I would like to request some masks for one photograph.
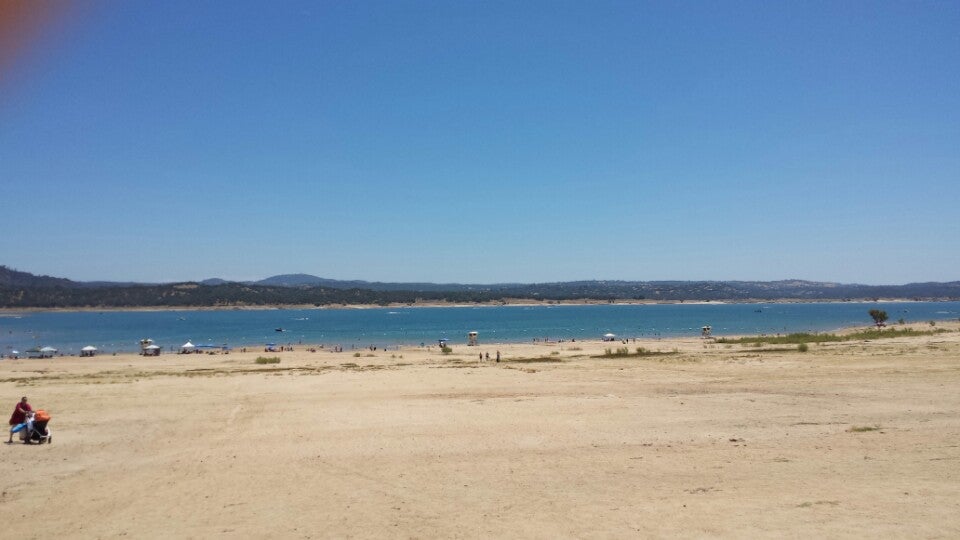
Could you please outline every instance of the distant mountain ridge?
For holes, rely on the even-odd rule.
[[[4,266],[0,266],[0,286],[11,287],[76,287],[81,285],[79,283],[63,278],[59,278],[43,275],[39,276],[29,273],[15,270]]]
[[[38,276],[27,272],[18,271],[10,268],[4,265],[0,265],[0,287],[58,287],[71,288],[122,287],[135,286],[144,284],[133,282],[122,282],[100,281],[81,282],[75,281],[65,278],[60,278],[43,275]]]
[[[378,304],[430,302],[501,302],[513,300],[567,301],[580,300],[605,301],[749,301],[792,300],[799,301],[896,299],[933,300],[960,299],[960,281],[942,283],[936,282],[881,286],[798,280],[761,281],[643,281],[597,280],[524,284],[393,283],[325,279],[307,274],[289,274],[274,276],[255,282],[233,282],[217,278],[196,282],[165,284],[147,284],[104,282],[80,282],[48,276],[39,276],[0,266],[0,307],[115,306],[223,306],[301,304]]]
[[[247,283],[261,285],[291,287],[328,287],[342,289],[366,289],[380,291],[457,291],[480,290],[492,290],[497,288],[510,286],[515,287],[523,284],[516,284],[484,285],[451,283],[442,284],[422,282],[372,282],[360,280],[338,280],[323,278],[308,274],[286,274],[269,277],[259,281]]]

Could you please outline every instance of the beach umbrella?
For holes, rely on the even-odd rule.
[[[40,358],[49,357],[53,357],[58,350],[52,347],[46,346],[32,352],[35,354],[39,354]]]
[[[81,351],[88,352],[94,352],[98,350],[96,347],[87,345],[89,346],[82,347]]]

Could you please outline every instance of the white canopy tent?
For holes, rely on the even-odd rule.
[[[80,356],[83,357],[88,357],[86,356],[92,357],[97,353],[98,349],[91,345],[89,345],[82,348]]]
[[[185,354],[186,353],[191,353],[195,351],[197,347],[189,341],[187,342],[181,346],[181,353]]]

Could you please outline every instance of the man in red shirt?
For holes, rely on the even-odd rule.
[[[7,443],[12,443],[13,435],[12,428],[26,421],[27,412],[32,412],[32,408],[29,404],[25,395],[21,400],[21,401],[16,404],[15,409],[9,421],[11,428],[10,437]]]

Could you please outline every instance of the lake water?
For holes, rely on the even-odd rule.
[[[886,310],[892,323],[902,318],[909,322],[960,318],[960,302],[872,303],[608,305],[505,306],[342,309],[121,312],[48,312],[0,314],[0,353],[6,354],[15,349],[22,352],[34,346],[52,346],[67,354],[77,354],[82,346],[94,345],[104,352],[136,351],[141,338],[150,338],[165,351],[176,350],[188,340],[198,345],[261,346],[266,343],[340,345],[346,348],[374,346],[417,345],[447,338],[452,344],[465,343],[468,331],[478,331],[481,342],[520,342],[538,339],[596,339],[608,332],[624,338],[698,336],[703,325],[712,325],[714,335],[767,334],[830,330],[872,323],[867,311],[874,308]]]

